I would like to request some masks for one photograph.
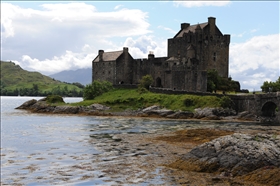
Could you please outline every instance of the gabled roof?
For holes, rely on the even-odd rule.
[[[209,22],[204,23],[192,25],[186,28],[179,31],[174,37],[175,38],[179,37],[183,37],[184,32],[185,33],[188,33],[189,31],[195,33],[197,27],[200,26],[201,29],[205,29],[203,28],[205,27],[209,24],[208,23]]]
[[[103,53],[103,61],[115,61],[123,52],[123,50],[120,51],[106,52]],[[95,62],[99,62],[99,55],[92,61]]]

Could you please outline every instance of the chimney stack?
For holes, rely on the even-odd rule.
[[[182,23],[181,26],[181,30],[188,28],[190,25],[189,23]]]
[[[153,51],[149,51],[148,57],[149,61],[150,59],[154,59],[154,55]]]
[[[104,50],[99,50],[98,53],[99,57],[99,61],[103,61],[103,56]]]
[[[123,51],[124,53],[128,53],[128,47],[123,47]]]

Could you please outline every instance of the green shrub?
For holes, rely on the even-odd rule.
[[[220,100],[220,106],[224,108],[233,108],[234,107],[234,103],[231,99],[231,98],[227,96],[223,96]]]
[[[62,97],[58,95],[48,95],[46,98],[46,102],[49,103],[65,103]]]
[[[108,91],[113,89],[113,87],[111,83],[107,81],[102,81],[95,80],[92,84],[86,85],[86,87],[84,89],[83,99],[86,100],[91,100],[98,96],[104,94],[102,93],[108,92]]]
[[[187,107],[189,107],[194,105],[194,101],[192,99],[188,98],[187,97],[184,101],[184,105]]]

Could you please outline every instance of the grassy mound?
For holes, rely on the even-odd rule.
[[[121,111],[126,109],[135,110],[142,108],[148,107],[154,105],[159,105],[168,109],[175,110],[190,111],[194,111],[195,108],[214,107],[221,107],[220,101],[221,99],[215,96],[206,96],[186,95],[188,94],[182,95],[171,95],[155,93],[147,92],[141,93],[136,90],[138,89],[115,89],[94,98],[94,100],[88,100],[77,103],[71,104],[77,106],[83,106],[81,105],[87,106],[96,103],[102,104],[111,107],[113,111]]]
[[[62,97],[58,95],[48,95],[46,98],[46,102],[49,103],[65,103]]]

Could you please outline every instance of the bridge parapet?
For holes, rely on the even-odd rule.
[[[278,108],[280,109],[280,92],[275,92],[277,93],[258,94],[250,95],[228,95],[233,101],[235,104],[235,110],[238,112],[247,111],[258,116],[271,117],[279,118],[279,123],[280,121],[280,111],[278,112],[274,111]]]

